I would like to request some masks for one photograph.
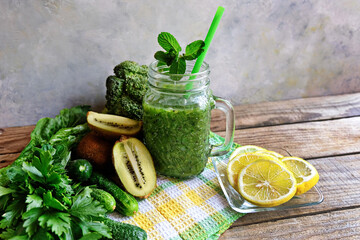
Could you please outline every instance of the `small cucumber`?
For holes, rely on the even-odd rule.
[[[93,198],[101,203],[109,213],[114,211],[116,207],[116,202],[113,196],[109,193],[101,189],[97,189],[95,188],[93,189],[92,190],[91,195]]]
[[[101,174],[97,172],[94,171],[88,181],[92,184],[96,184],[98,188],[102,189],[106,191],[112,195],[115,198],[116,202],[116,210],[120,213],[126,216],[131,216],[138,211],[138,203],[136,199],[131,195],[122,190],[118,185]]]
[[[67,166],[68,171],[70,176],[71,177],[81,182],[87,181],[91,176],[92,174],[92,166],[90,162],[85,159],[77,159],[79,160],[70,161]]]
[[[110,229],[112,236],[114,240],[145,240],[147,239],[147,235],[146,231],[141,228],[137,226],[120,222],[109,219],[105,219],[104,222]]]

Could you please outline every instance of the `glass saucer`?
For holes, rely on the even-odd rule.
[[[298,196],[294,196],[291,200],[281,205],[274,207],[262,207],[254,205],[243,199],[241,195],[231,186],[228,180],[226,172],[226,168],[229,158],[221,158],[213,157],[212,160],[220,185],[225,196],[230,206],[236,211],[242,213],[251,213],[267,211],[284,210],[284,209],[297,208],[306,206],[310,206],[320,204],[324,199],[323,195],[320,190],[317,186],[315,186],[307,192],[303,194]],[[280,149],[275,149],[275,151],[285,156],[291,156],[288,152]]]

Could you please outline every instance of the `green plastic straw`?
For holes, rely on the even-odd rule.
[[[197,58],[196,62],[192,71],[192,73],[198,73],[203,62],[210,45],[211,42],[217,29],[224,11],[224,7],[220,6],[217,9],[216,13],[209,29],[206,37],[204,41],[205,43],[204,50],[202,54]]]
[[[224,11],[224,7],[220,6],[219,6],[214,17],[204,41],[205,44],[203,53],[198,57],[196,61],[193,69],[191,73],[198,73],[200,69],[205,57],[208,50],[211,42],[217,29]],[[189,82],[191,83],[186,84],[185,89],[190,91],[193,87],[193,83]],[[190,93],[188,93],[183,97],[188,98],[190,94]],[[191,80],[195,79],[195,75],[189,78]]]

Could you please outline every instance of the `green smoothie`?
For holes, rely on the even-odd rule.
[[[193,106],[165,107],[163,106],[159,107],[151,105],[146,102],[143,103],[144,113],[143,119],[144,125],[145,143],[154,159],[155,167],[157,172],[162,175],[179,178],[188,178],[200,174],[203,170],[207,162],[211,149],[209,142],[210,120],[210,105],[208,104],[202,108],[197,105]]]

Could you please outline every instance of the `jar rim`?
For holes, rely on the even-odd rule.
[[[156,60],[151,63],[150,62],[149,69],[157,74],[159,74],[165,76],[172,76],[177,77],[181,76],[186,77],[198,77],[202,75],[208,75],[210,71],[209,65],[207,62],[203,61],[203,62],[198,73],[185,72],[184,74],[177,74],[165,72],[160,72],[159,69],[162,69],[156,65],[161,61]],[[186,66],[192,66],[193,67],[195,63],[194,59],[193,61],[188,61],[186,62]],[[164,64],[164,68],[169,66],[165,65]],[[187,67],[186,71],[188,71],[188,67]]]

